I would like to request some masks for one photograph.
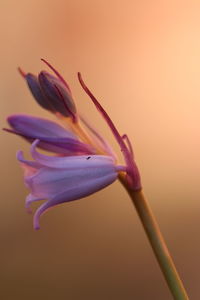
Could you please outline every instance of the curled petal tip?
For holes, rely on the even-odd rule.
[[[34,157],[35,149],[39,143],[40,141],[41,140],[38,139],[34,140],[34,141],[31,145],[30,152],[32,156],[33,157]]]
[[[20,149],[18,152],[17,150],[16,156],[17,160],[21,162],[23,161],[23,153]]]
[[[33,225],[33,226],[35,230],[39,230],[40,228],[39,220],[34,220]]]
[[[34,147],[35,148],[38,144],[40,141],[41,140],[37,139],[32,143],[32,147]]]
[[[33,226],[35,230],[39,230],[40,229],[40,225],[38,224],[33,224]]]
[[[35,230],[39,230],[40,228],[40,216],[50,207],[48,202],[46,202],[42,204],[36,211],[33,218],[33,226]]]

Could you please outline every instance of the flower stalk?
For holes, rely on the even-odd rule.
[[[188,296],[178,273],[175,266],[158,225],[158,224],[148,203],[142,191],[135,191],[130,188],[128,184],[124,175],[120,172],[119,179],[120,181],[125,188],[129,195],[134,205],[145,231],[154,253],[162,271],[165,278],[167,284],[173,296],[174,300],[189,300]]]

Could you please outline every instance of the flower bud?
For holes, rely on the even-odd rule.
[[[50,74],[44,71],[42,71],[39,75],[38,77],[40,86],[43,93],[55,112],[58,112],[67,117],[69,116],[73,117],[76,113],[76,109],[71,95],[69,91],[59,78],[57,78]]]
[[[76,117],[76,110],[75,105],[69,90],[60,79],[42,70],[38,77],[30,73],[29,73],[24,76],[27,82],[29,88],[32,94],[39,105],[53,113],[57,113],[57,112],[66,117],[72,117],[74,120]]]

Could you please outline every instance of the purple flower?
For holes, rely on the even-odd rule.
[[[8,122],[12,128],[4,130],[20,136],[32,143],[31,150],[32,161],[24,159],[22,151],[17,152],[17,158],[24,170],[24,177],[25,183],[30,192],[26,199],[26,207],[29,212],[32,201],[46,200],[36,211],[34,215],[34,229],[40,229],[39,222],[40,216],[49,208],[59,204],[83,198],[107,186],[116,180],[120,172],[124,172],[128,186],[134,190],[141,189],[140,177],[138,169],[134,160],[132,147],[127,135],[121,136],[110,118],[103,108],[84,83],[79,72],[78,77],[81,85],[104,118],[114,135],[120,147],[124,157],[125,165],[118,165],[116,155],[104,138],[76,111],[69,87],[62,77],[50,64],[43,60],[55,73],[56,77],[42,70],[38,77],[31,74],[26,74],[20,70],[21,73],[27,82],[31,92],[38,103],[44,108],[55,114],[62,124],[31,116],[23,115],[13,115],[8,117]],[[55,156],[50,156],[39,153],[36,149],[36,147],[52,152]]]
[[[35,201],[49,199],[39,207],[34,216],[34,228],[39,230],[39,218],[41,214],[45,212],[48,208],[64,202],[67,202],[85,197],[105,187],[115,181],[117,178],[119,171],[125,171],[126,167],[116,165],[114,160],[111,156],[101,155],[92,155],[90,156],[86,155],[59,157],[46,156],[37,152],[35,148],[39,141],[37,140],[31,145],[31,154],[34,161],[28,161],[24,159],[21,151],[17,152],[17,157],[25,171],[25,183],[31,192],[26,199],[26,208],[29,209],[31,203]]]

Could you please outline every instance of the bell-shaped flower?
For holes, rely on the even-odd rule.
[[[25,171],[25,182],[30,191],[30,193],[26,200],[26,208],[29,209],[31,203],[37,201],[47,199],[36,211],[34,215],[34,228],[39,230],[39,218],[47,209],[58,204],[75,200],[88,196],[113,183],[117,178],[118,172],[127,170],[125,166],[116,165],[115,161],[111,156],[99,155],[90,155],[92,156],[85,155],[65,157],[54,157],[45,155],[37,152],[35,148],[39,142],[37,139],[31,146],[31,155],[34,160],[32,161],[25,160],[21,151],[18,152],[17,157]]]

